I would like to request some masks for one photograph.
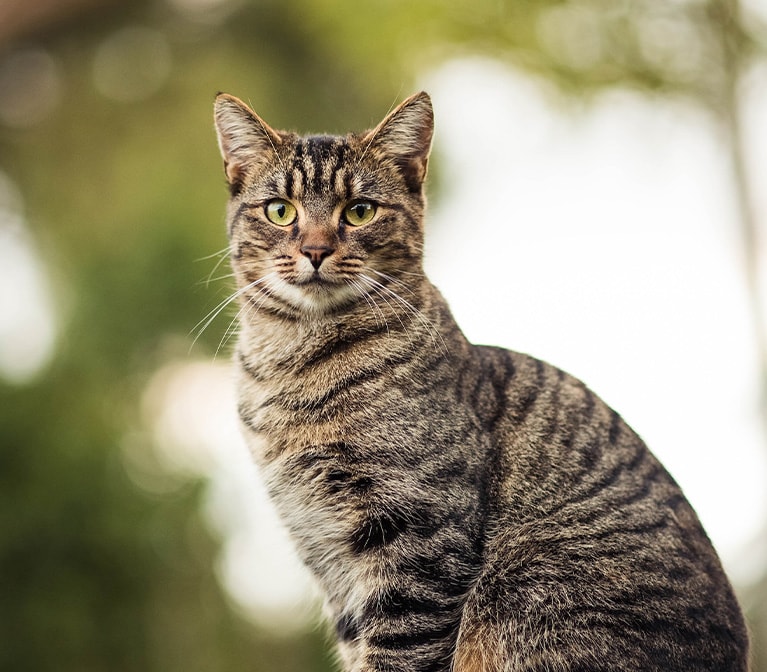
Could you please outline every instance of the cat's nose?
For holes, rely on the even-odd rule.
[[[323,245],[305,245],[300,248],[301,253],[309,259],[315,270],[318,270],[323,261],[335,251],[335,249],[329,246]]]

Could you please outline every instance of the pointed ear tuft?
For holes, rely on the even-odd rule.
[[[282,140],[279,134],[268,126],[256,113],[241,100],[228,94],[219,93],[215,99],[214,118],[219,147],[224,161],[224,170],[233,195],[238,194],[243,185],[243,181],[249,170],[263,161],[269,155],[275,153]]]
[[[370,145],[393,157],[401,169],[411,191],[420,191],[426,175],[428,160],[432,140],[434,121],[431,100],[427,93],[421,92],[407,99],[392,112],[374,129],[365,136]]]

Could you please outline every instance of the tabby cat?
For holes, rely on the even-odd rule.
[[[240,334],[237,351],[240,418],[246,438],[300,555],[323,589],[343,669],[350,672],[467,672],[746,671],[749,645],[741,612],[715,552],[679,487],[625,422],[580,381],[539,360],[501,348],[471,345],[457,326],[444,299],[423,275],[424,183],[433,130],[433,112],[428,94],[418,93],[404,102],[371,131],[343,136],[307,136],[274,130],[238,98],[220,93],[215,102],[215,122],[231,196],[228,207],[230,253],[238,288]]]

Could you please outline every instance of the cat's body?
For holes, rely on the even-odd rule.
[[[529,356],[467,343],[440,294],[422,275],[423,182],[433,126],[429,98],[421,93],[405,102],[372,132],[340,138],[297,136],[273,131],[240,101],[224,94],[217,99],[216,121],[230,187],[229,234],[241,305],[238,353],[240,412],[246,436],[282,518],[326,596],[327,612],[336,629],[343,668],[350,672],[395,671],[472,672],[652,670],[663,671],[746,671],[748,641],[740,611],[717,557],[695,515],[676,484],[627,425],[579,381]]]

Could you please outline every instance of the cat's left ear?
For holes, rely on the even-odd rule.
[[[228,94],[221,93],[216,96],[214,111],[214,118],[219,147],[223,158],[226,177],[233,194],[238,193],[249,170],[261,163],[270,155],[276,152],[277,148],[282,142],[282,138],[247,105],[239,99]]]
[[[421,92],[407,99],[393,111],[374,129],[365,136],[364,140],[395,159],[402,172],[411,191],[419,191],[426,176],[429,155],[433,134],[434,120],[431,99],[427,93]]]

